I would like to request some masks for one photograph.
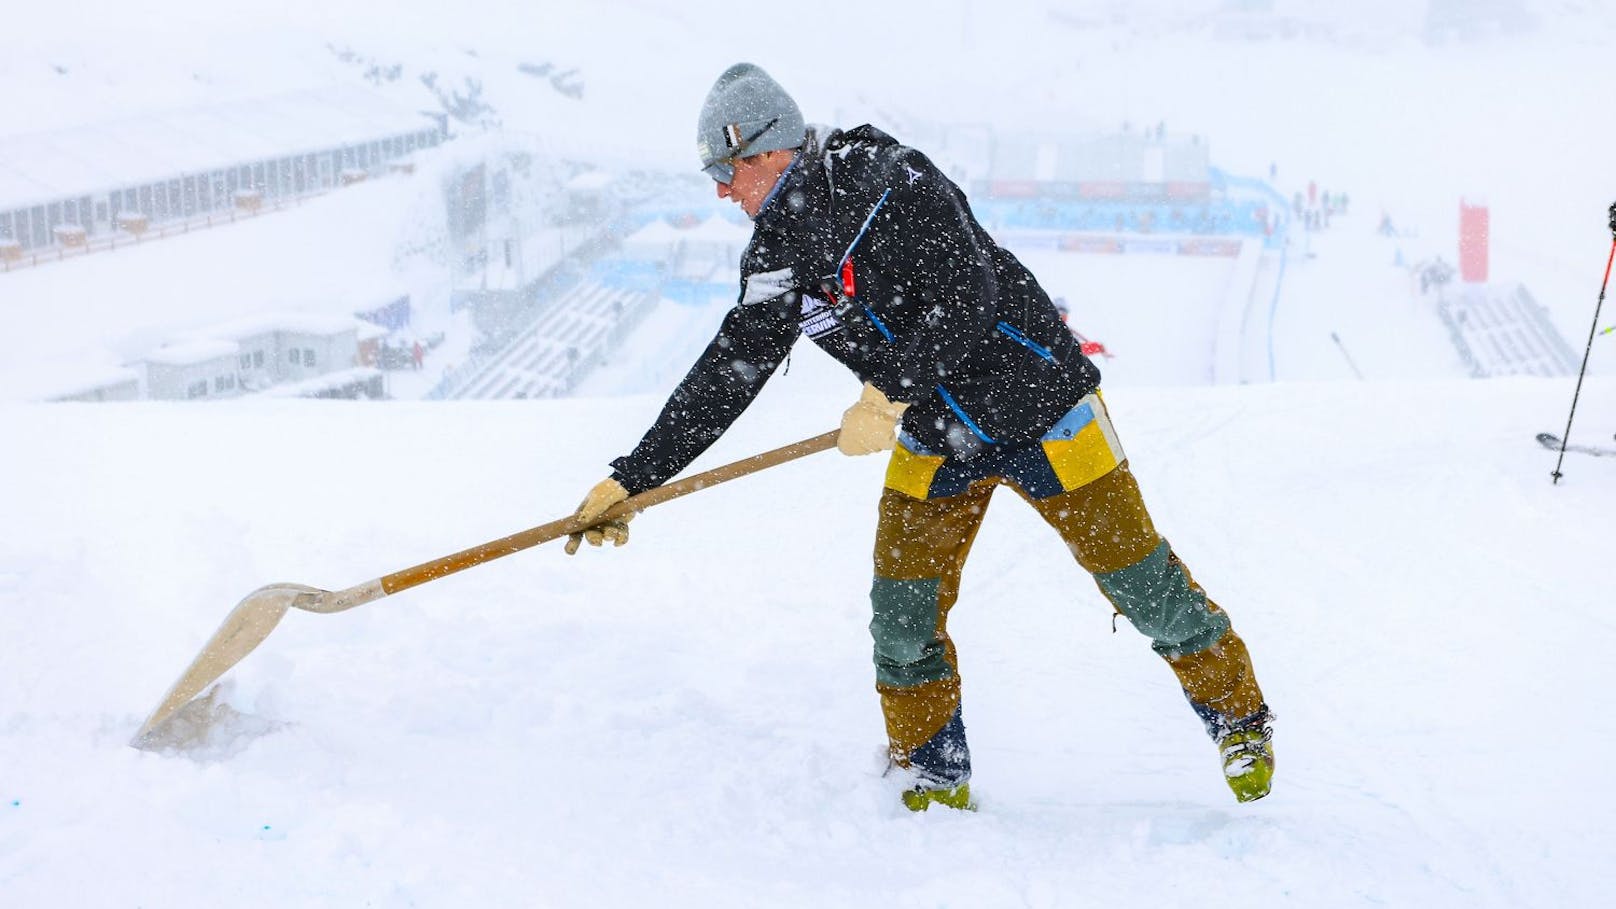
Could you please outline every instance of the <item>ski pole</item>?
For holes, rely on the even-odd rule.
[[[1560,470],[1568,442],[1573,419],[1588,361],[1594,336],[1598,329],[1598,322],[1610,275],[1612,263],[1616,261],[1616,202],[1609,207],[1609,226],[1613,237],[1611,249],[1596,305],[1593,321],[1577,381],[1565,431],[1562,435],[1560,450],[1555,468],[1551,475],[1553,484],[1557,484],[1562,475]]]
[[[1364,376],[1351,357],[1344,344],[1341,340],[1336,332],[1333,330],[1330,334],[1332,339],[1341,352],[1349,366],[1359,380],[1363,380]]]

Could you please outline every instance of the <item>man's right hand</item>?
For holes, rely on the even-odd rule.
[[[614,519],[594,524],[583,530],[570,534],[564,550],[569,555],[575,555],[582,541],[586,541],[592,546],[600,547],[609,538],[615,546],[622,546],[627,542],[629,535],[628,523],[636,514],[631,512]],[[628,491],[615,479],[607,478],[592,487],[576,511],[575,516],[582,520],[591,522],[605,514],[610,508],[628,498]]]

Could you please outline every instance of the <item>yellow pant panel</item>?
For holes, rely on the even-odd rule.
[[[935,474],[945,461],[941,456],[920,455],[910,452],[901,444],[895,447],[887,469],[885,486],[914,498],[923,500],[927,498]]]
[[[1072,490],[1088,484],[1112,471],[1121,462],[1120,449],[1112,444],[1113,435],[1105,431],[1108,427],[1102,415],[1077,432],[1072,439],[1046,441],[1042,443],[1045,455],[1064,489]]]

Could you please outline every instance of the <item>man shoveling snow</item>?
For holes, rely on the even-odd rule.
[[[796,102],[756,65],[738,64],[721,75],[709,93],[698,120],[698,152],[720,195],[741,205],[755,225],[743,260],[739,300],[634,450],[612,462],[612,474],[589,490],[577,514],[586,521],[677,474],[722,435],[754,398],[803,333],[864,382],[862,394],[843,417],[837,447],[848,456],[892,450],[878,509],[871,595],[876,682],[886,723],[891,766],[907,774],[903,800],[909,808],[970,807],[970,764],[954,645],[945,628],[964,564],[995,487],[1006,485],[1032,506],[1061,537],[1117,610],[1152,640],[1218,747],[1226,780],[1241,802],[1267,795],[1273,771],[1270,716],[1244,643],[1153,525],[1099,392],[1100,375],[1035,278],[977,223],[961,190],[920,153],[867,124],[845,131],[806,125]],[[573,536],[568,545],[627,542],[627,520],[612,520]]]

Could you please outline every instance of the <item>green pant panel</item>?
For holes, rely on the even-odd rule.
[[[1199,652],[1212,646],[1231,626],[1225,613],[1209,604],[1204,592],[1191,581],[1164,539],[1150,554],[1134,565],[1094,576],[1103,593],[1140,632],[1151,638],[1153,648],[1164,656]]]
[[[945,642],[939,635],[939,579],[900,581],[877,577],[874,581],[871,594],[873,617],[869,627],[874,641],[874,658],[878,684],[896,687],[908,688],[952,677],[954,673],[946,658]]]

